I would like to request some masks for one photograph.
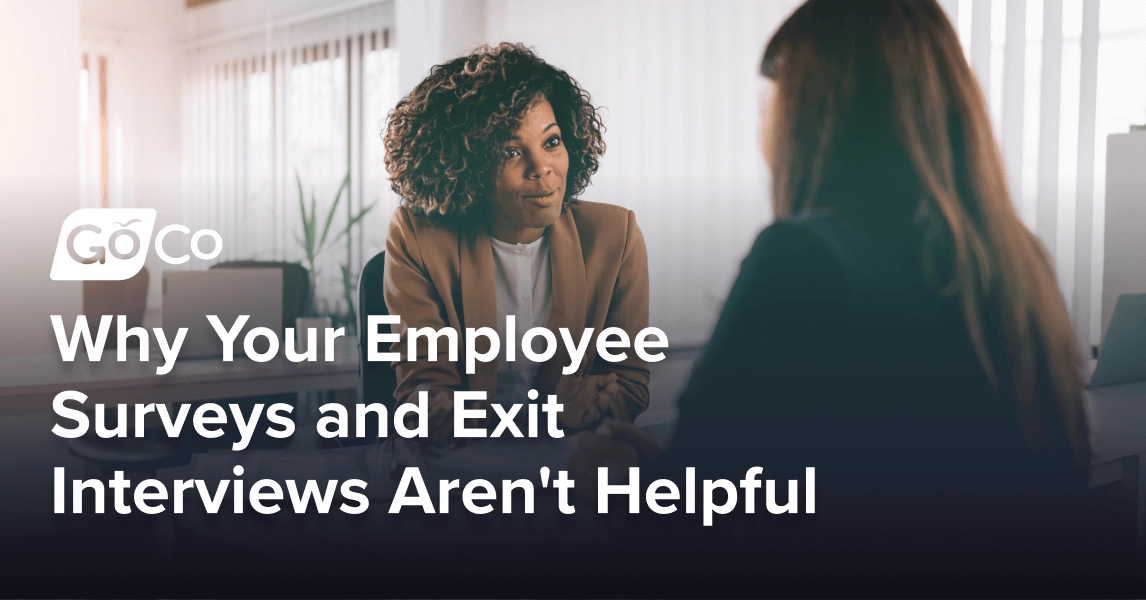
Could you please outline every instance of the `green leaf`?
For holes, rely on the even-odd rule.
[[[331,227],[333,223],[335,214],[340,202],[344,190],[348,190],[350,179],[349,171],[344,178],[336,194],[336,196],[327,216],[322,235],[318,245],[321,249],[326,241]]]
[[[311,251],[313,243],[313,240],[307,227],[308,217],[305,205],[305,196],[298,172],[296,170],[296,180],[299,196],[299,204],[303,225],[303,231],[304,241],[302,245],[303,249],[309,261],[312,255]]]
[[[317,209],[316,204],[316,198],[312,189],[310,208],[310,213],[308,222],[308,226],[313,234],[317,231],[316,222],[316,213]]]
[[[356,215],[351,218],[346,228],[348,231],[363,218],[367,215],[376,204],[377,202],[371,204],[363,209]]]
[[[312,189],[310,212],[309,218],[306,224],[308,237],[311,243],[311,249],[312,257],[317,257],[322,248],[317,243],[316,211],[317,211],[315,196]]]
[[[347,224],[338,234],[335,238],[332,243],[339,241],[343,237],[349,234],[349,233],[356,224],[364,218],[377,203],[377,201],[375,201],[355,215],[349,220]]]

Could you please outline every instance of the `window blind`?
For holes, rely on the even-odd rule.
[[[385,113],[397,100],[397,52],[393,45],[393,8],[391,2],[366,2],[333,13],[268,23],[261,30],[227,34],[187,46],[189,68],[184,79],[183,219],[191,228],[210,227],[220,232],[226,244],[219,260],[302,260],[305,255],[300,241],[303,224],[299,203],[300,182],[308,209],[314,197],[320,228],[344,178],[349,174],[349,190],[342,198],[331,231],[339,231],[361,208],[375,204],[369,217],[354,228],[349,238],[326,250],[317,260],[316,300],[321,313],[345,312],[341,266],[355,273],[384,244],[385,228],[396,202],[386,182],[379,137]]]

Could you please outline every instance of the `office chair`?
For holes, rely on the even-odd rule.
[[[384,251],[374,256],[363,266],[358,283],[358,338],[359,366],[362,395],[358,401],[367,404],[381,403],[386,405],[388,413],[392,413],[395,404],[394,393],[396,386],[396,373],[388,362],[372,362],[367,360],[367,324],[369,315],[389,315],[383,295],[383,280],[385,257]],[[368,424],[366,438],[351,438],[351,444],[373,443],[377,436],[377,430],[372,419]]]

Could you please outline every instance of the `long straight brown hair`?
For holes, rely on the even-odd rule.
[[[1068,315],[1043,247],[1018,218],[1007,189],[1004,167],[993,135],[986,104],[951,24],[936,0],[890,0],[872,1],[810,0],[794,12],[768,43],[760,71],[776,83],[770,144],[773,157],[773,206],[777,219],[812,209],[827,209],[849,218],[919,229],[922,223],[938,224],[939,241],[920,248],[925,271],[941,294],[957,297],[966,329],[982,370],[994,386],[1012,385],[1023,434],[1036,451],[1050,443],[1047,416],[1038,398],[1052,397],[1075,458],[1081,462],[1089,457],[1078,350]],[[990,347],[1002,347],[1004,356],[993,355]]]

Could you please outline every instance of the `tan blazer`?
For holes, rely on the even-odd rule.
[[[474,375],[465,375],[465,328],[487,327],[498,331],[493,254],[488,234],[484,230],[460,232],[453,228],[431,223],[402,206],[392,218],[386,248],[384,295],[389,313],[401,316],[401,323],[392,329],[401,336],[391,349],[402,357],[394,365],[397,375],[396,400],[400,403],[410,399],[418,389],[486,391],[488,400],[495,397],[497,378],[497,359],[488,363],[477,362]],[[605,327],[621,327],[634,341],[637,333],[648,325],[649,295],[647,256],[644,240],[632,211],[615,205],[578,201],[565,207],[559,219],[548,229],[553,300],[547,326],[557,337],[559,349],[553,358],[540,367],[538,387],[541,401],[554,390],[563,368],[570,362],[558,329],[565,326],[578,341],[586,327],[594,328],[592,343],[575,375],[616,372],[619,392],[632,418],[648,406],[649,369],[630,347],[627,360],[612,364],[596,357],[596,338]],[[449,361],[443,343],[438,346],[438,361],[428,361],[426,348],[418,348],[417,361],[407,362],[406,328],[429,327],[439,329],[447,326],[458,330],[459,363]],[[483,339],[479,340],[477,351],[489,350]]]

